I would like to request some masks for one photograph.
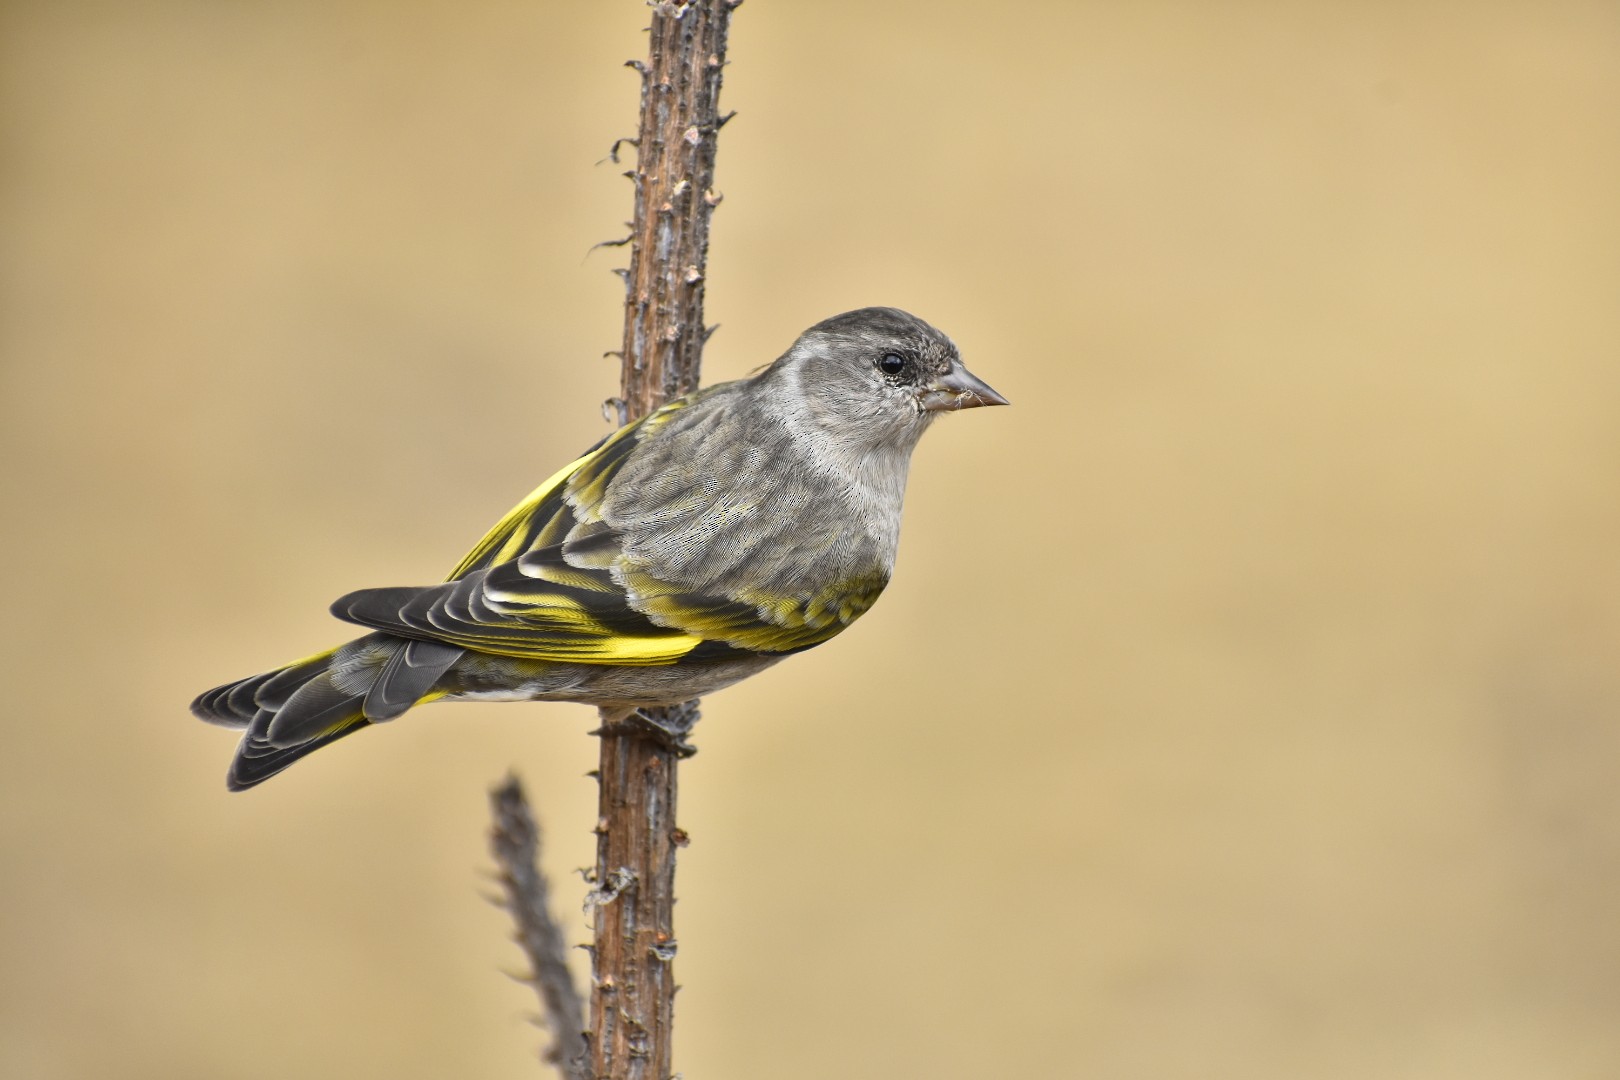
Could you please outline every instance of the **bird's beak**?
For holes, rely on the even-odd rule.
[[[926,411],[946,411],[985,406],[1011,404],[1006,399],[970,372],[959,361],[953,363],[948,372],[922,389],[918,395],[922,408]]]

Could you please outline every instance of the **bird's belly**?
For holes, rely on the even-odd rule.
[[[441,700],[482,701],[519,701],[536,700],[567,701],[608,706],[645,706],[673,704],[710,694],[767,668],[782,659],[782,655],[754,655],[709,663],[637,666],[595,665],[525,660],[469,653],[440,687],[447,692]]]

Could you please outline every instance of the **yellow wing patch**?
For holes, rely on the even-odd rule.
[[[570,463],[544,481],[520,503],[504,516],[462,560],[446,579],[454,581],[480,565],[492,565],[511,560],[523,554],[525,527],[540,507],[566,480],[598,451],[594,451]]]
[[[667,404],[639,421],[625,426],[545,480],[503,517],[459,563],[446,580],[455,580],[480,567],[494,566],[516,559],[528,551],[559,543],[571,522],[564,510],[570,505],[576,509],[580,521],[600,520],[594,512],[604,498],[608,484],[634,443],[664,425],[673,415],[708,393],[708,389]]]
[[[815,594],[783,598],[745,594],[736,600],[674,591],[647,575],[626,574],[627,582],[636,593],[634,605],[662,625],[678,628],[706,640],[721,641],[739,648],[767,652],[793,652],[819,644],[835,636],[873,605],[888,581],[877,575],[853,580]]]

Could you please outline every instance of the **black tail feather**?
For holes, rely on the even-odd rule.
[[[306,755],[367,726],[368,722],[360,715],[345,725],[335,728],[304,743],[287,747],[275,747],[261,735],[250,730],[240,743],[227,775],[227,788],[232,791],[241,791],[256,785],[278,773]],[[266,711],[262,724],[256,721],[254,727],[268,728],[270,714]]]
[[[277,710],[298,688],[326,670],[333,653],[327,652],[294,663],[285,667],[246,678],[214,688],[198,696],[191,704],[192,713],[204,721],[229,728],[247,728],[262,709]]]
[[[390,720],[425,698],[432,700],[434,685],[464,652],[461,648],[440,643],[408,640],[384,633],[373,633],[338,648],[300,660],[284,667],[205,691],[192,704],[192,710],[203,721],[245,730],[228,774],[227,785],[233,791],[256,785],[310,753],[375,721]]]

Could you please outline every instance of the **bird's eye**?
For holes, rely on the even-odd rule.
[[[884,374],[892,377],[897,376],[902,372],[905,366],[905,359],[897,353],[886,353],[879,359],[878,366]]]

